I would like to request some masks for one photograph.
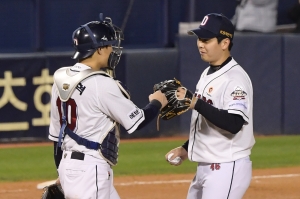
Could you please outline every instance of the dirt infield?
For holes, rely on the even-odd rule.
[[[167,175],[159,175],[137,176],[115,177],[114,182],[116,188],[119,194],[122,199],[181,199],[186,198],[186,194],[191,180],[193,178],[193,174],[171,174]],[[298,167],[267,169],[258,169],[253,171],[253,176],[251,184],[244,197],[244,199],[300,199],[300,166]],[[0,199],[31,199],[40,198],[42,191],[37,189],[37,184],[44,181],[28,181],[26,182],[0,182]],[[42,143],[37,144],[33,143],[34,144],[15,144],[11,145],[11,144],[0,145],[0,148],[6,147],[19,147],[49,145],[52,143]],[[147,141],[156,141],[159,139],[147,139]],[[126,140],[122,142],[131,142]],[[162,138],[161,140],[168,139],[166,138]],[[175,139],[183,139],[181,138],[172,138]]]
[[[189,185],[190,180],[193,178],[193,174],[187,174],[175,175],[170,175],[140,176],[115,177],[114,182],[116,188],[119,194],[122,199],[181,199],[185,198]],[[244,199],[300,199],[300,167],[293,167],[291,168],[268,169],[258,170],[254,170],[251,184],[244,197]],[[0,199],[31,199],[40,198],[42,191],[37,189],[36,185],[42,181],[32,181],[28,182],[14,182],[0,183]]]

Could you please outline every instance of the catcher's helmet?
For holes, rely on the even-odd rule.
[[[108,67],[113,68],[118,64],[122,51],[122,47],[120,47],[121,40],[123,40],[123,34],[120,28],[112,24],[112,20],[107,17],[102,21],[102,12],[100,15],[100,21],[92,21],[86,24],[82,25],[74,31],[72,36],[75,52],[71,59],[82,59],[87,58],[93,54],[98,48],[109,45],[113,46],[113,51],[110,56],[108,62]]]

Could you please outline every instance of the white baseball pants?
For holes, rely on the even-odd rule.
[[[120,199],[119,195],[113,185],[113,171],[108,163],[104,160],[98,159],[88,155],[84,155],[78,158],[74,155],[71,159],[72,151],[64,151],[58,170],[60,180],[66,199]]]
[[[242,198],[249,186],[251,181],[252,175],[252,163],[249,157],[244,158],[240,159],[233,162],[214,164],[206,163],[199,163],[197,167],[197,172],[191,184],[188,192],[187,199],[242,199]]]

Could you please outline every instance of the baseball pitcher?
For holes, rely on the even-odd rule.
[[[252,163],[250,159],[251,150],[255,142],[253,134],[253,90],[251,81],[248,75],[245,71],[230,55],[230,51],[233,44],[234,28],[230,20],[221,14],[212,13],[205,16],[198,29],[189,31],[188,34],[197,36],[197,46],[202,60],[209,63],[209,65],[200,76],[190,107],[192,113],[190,127],[190,133],[188,141],[181,146],[174,149],[167,153],[165,157],[168,162],[173,165],[179,165],[187,158],[191,161],[198,163],[195,176],[190,186],[187,196],[188,199],[241,199],[245,193],[250,184],[252,173]],[[180,94],[180,91],[177,96],[182,97],[185,93]]]

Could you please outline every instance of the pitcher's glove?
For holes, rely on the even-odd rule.
[[[63,191],[60,185],[55,184],[51,184],[53,185],[50,185],[44,188],[44,191],[42,195],[41,199],[65,199]]]
[[[168,103],[165,107],[161,109],[159,116],[161,118],[164,120],[168,120],[178,115],[180,115],[189,110],[190,105],[193,97],[193,93],[184,87],[182,85],[180,81],[175,78],[173,79],[175,80],[166,80],[157,84],[155,84],[153,88],[154,92],[158,90],[165,94],[168,101]],[[181,98],[178,98],[178,93],[179,89],[184,89],[185,91],[185,96]]]

